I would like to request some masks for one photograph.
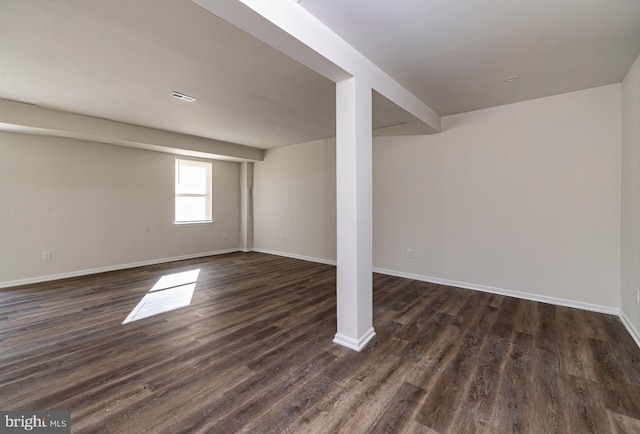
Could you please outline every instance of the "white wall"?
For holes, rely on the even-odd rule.
[[[213,202],[215,223],[192,226],[173,225],[174,207],[174,155],[68,139],[0,132],[0,241],[0,285],[16,281],[176,257],[193,255],[238,247],[240,214],[239,163],[213,161]],[[52,251],[52,261],[43,261],[41,253],[46,250]],[[227,240],[221,239],[226,232]]]
[[[514,291],[614,308],[619,307],[620,257],[620,85],[613,85],[447,117],[443,119],[444,132],[433,136],[380,138],[374,142],[374,265],[381,268],[503,290]],[[412,260],[405,257],[408,247],[415,251]]]
[[[622,281],[621,302],[622,310],[627,319],[633,324],[637,336],[640,340],[640,307],[636,301],[636,288],[640,288],[640,56],[635,62],[622,84]]]
[[[254,165],[254,240],[255,250],[273,252],[332,261],[336,260],[336,189],[335,140],[331,139],[272,149],[267,151],[263,161]]]
[[[374,138],[374,247],[374,266],[401,274],[530,294],[536,297],[568,300],[588,308],[614,311],[620,304],[620,222],[621,214],[620,161],[621,85],[609,86],[503,106],[443,118],[444,133],[434,135]],[[333,142],[318,142],[267,151],[264,162],[256,163],[256,248],[335,260],[335,224],[326,220],[334,214],[335,195],[331,190],[335,175]],[[415,251],[412,259],[405,258],[408,247]],[[278,237],[283,232],[286,242],[280,243]]]

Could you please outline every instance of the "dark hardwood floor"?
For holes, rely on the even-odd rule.
[[[361,354],[331,343],[335,330],[335,267],[255,253],[236,253],[220,256],[133,269],[0,291],[0,410],[71,410],[73,433],[307,432],[312,433],[640,433],[640,351],[619,321],[611,316],[382,275],[374,275],[374,325],[377,335]],[[202,269],[190,306],[122,325],[123,320],[162,275],[196,268]]]

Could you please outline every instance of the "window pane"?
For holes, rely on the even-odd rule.
[[[176,193],[181,194],[207,194],[207,167],[196,167],[184,164],[179,164],[177,176],[176,189]]]
[[[210,218],[207,214],[206,203],[207,201],[205,197],[176,197],[175,218],[176,222],[201,221],[210,220]]]
[[[212,221],[212,189],[211,185],[212,179],[212,163],[208,162],[189,160],[175,159],[175,192],[176,196],[175,205],[175,221],[178,223]]]

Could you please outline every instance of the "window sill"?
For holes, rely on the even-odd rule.
[[[212,220],[207,220],[205,221],[199,221],[179,222],[174,222],[175,227],[176,226],[185,226],[204,225],[209,225],[214,223],[214,221]]]

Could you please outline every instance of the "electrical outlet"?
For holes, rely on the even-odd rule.
[[[281,243],[284,242],[284,236],[282,233],[280,236],[280,241]]]
[[[222,239],[225,240],[227,239],[227,235],[225,232],[222,236]]]
[[[640,305],[640,288],[637,288],[636,291],[636,303]]]
[[[51,260],[51,252],[49,251],[43,251],[42,254],[42,259],[43,261],[47,261]]]
[[[407,258],[413,258],[413,253],[414,255],[413,249],[408,249],[407,252]]]

